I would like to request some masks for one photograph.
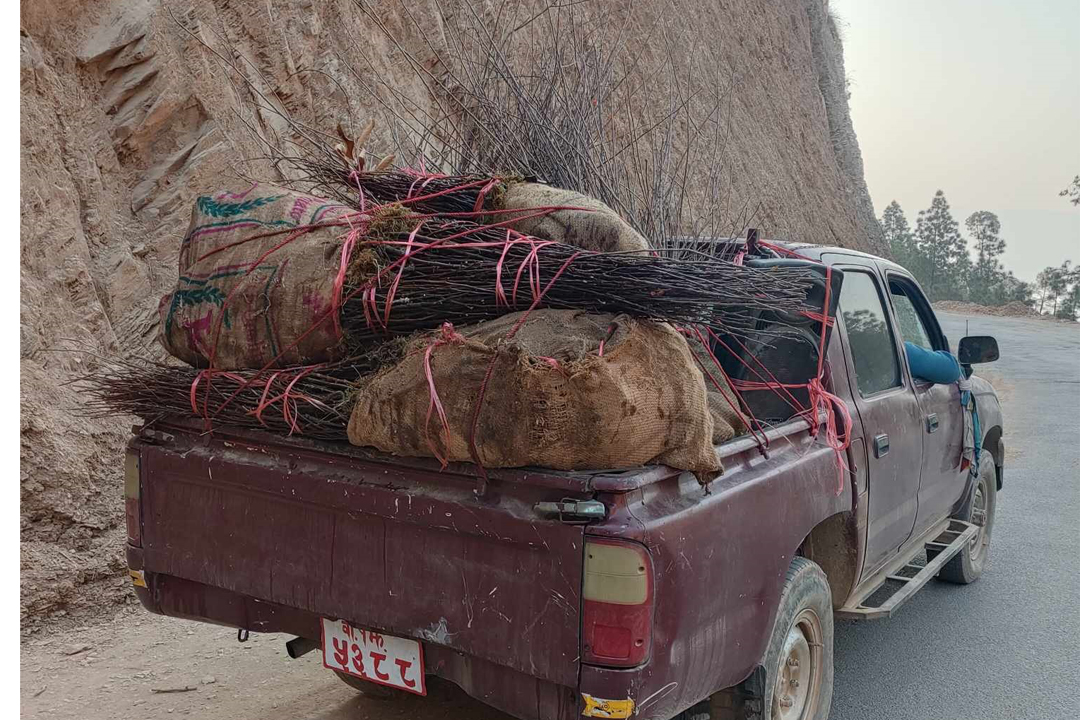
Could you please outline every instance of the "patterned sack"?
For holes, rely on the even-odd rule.
[[[254,186],[243,193],[224,192],[198,198],[179,255],[179,279],[175,290],[162,298],[159,308],[159,340],[170,354],[196,367],[235,369],[311,364],[339,358],[342,335],[338,313],[329,312],[340,301],[342,237],[348,232],[348,224],[310,228],[314,224],[343,219],[354,210],[330,201],[281,190]]]

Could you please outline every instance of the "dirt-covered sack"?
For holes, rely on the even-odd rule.
[[[693,336],[685,338],[697,362],[697,366],[702,369],[707,392],[707,404],[713,420],[713,443],[718,445],[745,433],[747,429],[742,415],[735,410],[740,406],[740,401],[724,374],[719,369],[699,338]]]
[[[347,432],[351,443],[405,456],[434,456],[446,461],[478,461],[486,467],[540,466],[564,470],[622,468],[656,462],[701,473],[719,473],[721,465],[712,443],[713,428],[702,375],[695,365],[686,342],[668,325],[635,320],[625,316],[592,315],[570,310],[537,310],[529,315],[511,340],[505,339],[524,314],[517,313],[456,331],[427,334],[414,341],[404,359],[368,381],[359,389]],[[446,428],[433,401],[436,396],[445,414]],[[475,459],[470,448],[470,436],[475,440]]]
[[[714,373],[714,375],[726,392],[722,393],[712,389],[707,393],[707,403],[713,422],[713,429],[712,442],[716,445],[726,442],[746,432],[746,426],[742,418],[733,408],[733,404],[737,406],[739,400],[725,380]],[[711,381],[706,380],[707,385],[711,385]]]
[[[162,298],[159,308],[159,340],[170,354],[196,367],[213,366],[224,369],[261,368],[278,358],[275,365],[288,366],[331,360],[340,354],[341,334],[339,319],[328,315],[340,266],[343,227],[292,230],[334,218],[350,211],[347,207],[326,200],[277,189],[254,186],[242,193],[223,192],[198,198],[179,255],[179,279],[175,290]],[[324,315],[326,319],[305,335]]]
[[[643,251],[649,248],[647,241],[613,210],[602,202],[583,194],[538,183],[510,182],[495,202],[498,209],[523,211],[523,217],[511,225],[514,229],[528,235],[573,245],[589,250],[604,252],[629,251]],[[527,210],[553,206],[564,206],[583,209],[566,209],[535,217],[527,217]]]

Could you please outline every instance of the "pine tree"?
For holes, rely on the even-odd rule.
[[[1067,299],[1070,292],[1070,286],[1080,280],[1077,271],[1071,268],[1071,260],[1065,260],[1060,267],[1049,266],[1037,275],[1037,285],[1039,297],[1038,312],[1043,313],[1044,309],[1049,311],[1051,315],[1057,316],[1059,312],[1059,305],[1063,299]]]
[[[1052,270],[1049,283],[1053,304],[1052,314],[1056,317],[1060,317],[1059,310],[1059,303],[1062,301],[1067,301],[1071,286],[1075,280],[1074,271],[1070,269],[1071,260],[1065,260],[1062,265],[1057,268]]]
[[[1042,314],[1047,303],[1051,298],[1051,289],[1052,281],[1058,268],[1048,267],[1038,273],[1036,280],[1036,284],[1038,296],[1037,312]]]
[[[1067,187],[1060,191],[1059,195],[1068,198],[1068,201],[1075,206],[1080,205],[1080,175],[1077,175]]]
[[[1003,305],[1015,302],[1019,302],[1033,308],[1036,301],[1034,297],[1036,290],[1036,285],[1017,279],[1012,271],[1004,270],[997,277],[989,295],[991,305]]]
[[[919,212],[916,225],[915,240],[919,255],[925,264],[925,269],[920,278],[931,300],[964,299],[964,272],[970,265],[970,259],[967,253],[966,243],[959,230],[959,225],[952,215],[947,201],[942,190],[937,190],[929,209]]]
[[[918,275],[917,268],[919,258],[913,233],[901,207],[894,199],[886,208],[880,221],[884,237],[896,262]]]
[[[998,260],[1005,248],[1005,241],[1000,236],[1000,221],[994,213],[987,211],[977,211],[968,217],[965,224],[973,242],[976,256],[969,278],[968,285],[972,301],[982,304],[998,304],[992,296],[993,289],[1000,284],[1002,267]]]
[[[1057,314],[1058,318],[1073,320],[1077,320],[1077,314],[1080,313],[1080,282],[1076,282],[1065,296],[1062,305]]]

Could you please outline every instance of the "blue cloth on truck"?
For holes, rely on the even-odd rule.
[[[958,360],[949,351],[931,351],[909,342],[904,342],[905,348],[911,373],[915,377],[938,384],[948,384],[958,381],[963,374]]]
[[[978,443],[981,438],[981,429],[976,404],[972,395],[969,380],[965,376],[957,358],[948,351],[931,351],[905,340],[905,350],[912,376],[936,384],[958,383],[964,424],[961,462],[962,470],[966,465],[972,473],[978,473]]]

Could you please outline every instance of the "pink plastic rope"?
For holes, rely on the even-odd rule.
[[[434,350],[438,347],[453,343],[464,342],[465,338],[455,331],[451,323],[446,322],[441,326],[439,334],[427,347],[424,354],[424,369],[429,389],[429,405],[425,421],[425,437],[429,448],[444,470],[448,464],[448,458],[440,452],[431,439],[429,428],[433,410],[437,413],[444,432],[444,449],[449,450],[450,432],[444,408],[438,394],[435,384],[431,367],[431,357]]]

